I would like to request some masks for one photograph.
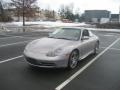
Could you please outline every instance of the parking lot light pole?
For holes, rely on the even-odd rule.
[[[119,7],[119,25],[120,23],[120,5]]]

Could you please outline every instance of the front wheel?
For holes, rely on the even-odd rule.
[[[72,51],[72,52],[69,57],[68,66],[69,69],[74,69],[77,65],[79,57],[79,52],[76,50]]]

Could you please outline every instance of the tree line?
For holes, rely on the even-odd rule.
[[[11,21],[12,19],[11,14],[13,13],[8,13],[10,14],[6,13],[7,10],[9,12],[11,7],[13,10],[14,8],[14,13],[13,11],[14,15],[16,15],[18,18],[18,22],[20,17],[24,17],[23,18],[24,21],[26,17],[29,21],[29,18],[37,17],[37,13],[38,13],[42,12],[40,11],[40,7],[37,6],[36,3],[37,0],[11,0],[11,2],[8,2],[6,3],[2,1],[2,3],[0,0],[0,21],[6,21],[3,19],[8,19],[8,21]],[[61,20],[67,19],[68,20],[73,22],[74,21],[80,21],[80,16],[79,12],[75,13],[73,12],[74,6],[73,4],[69,4],[71,5],[68,5],[64,6],[66,5],[61,5],[58,11],[59,12],[57,12],[53,10],[45,9],[44,11],[44,15],[47,19],[48,20],[55,19],[56,17],[56,13],[59,15]]]

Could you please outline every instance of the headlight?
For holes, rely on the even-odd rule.
[[[53,57],[60,55],[60,54],[63,49],[59,48],[53,51],[49,51],[46,55],[46,56]]]

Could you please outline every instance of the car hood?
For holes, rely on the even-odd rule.
[[[65,40],[66,39],[61,39],[47,38],[43,38],[36,40],[30,43],[30,46],[29,43],[27,49],[32,52],[35,53],[48,53],[50,51],[57,50],[55,49],[61,48],[72,45],[75,41]]]

